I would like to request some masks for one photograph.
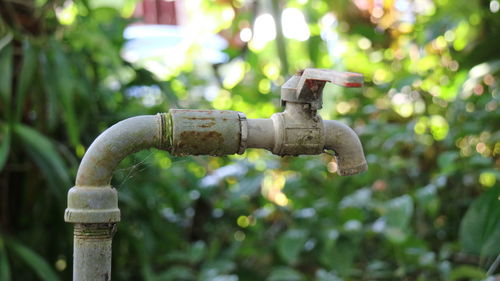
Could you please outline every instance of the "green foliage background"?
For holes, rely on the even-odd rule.
[[[362,90],[327,87],[322,115],[326,119],[338,119],[355,128],[362,141],[369,165],[368,173],[343,178],[334,174],[336,164],[330,155],[290,158],[278,158],[265,151],[251,150],[241,156],[176,158],[163,151],[144,151],[123,160],[112,184],[118,188],[123,219],[114,240],[113,280],[216,280],[220,281],[287,280],[491,280],[499,270],[493,263],[500,251],[500,170],[500,88],[500,16],[490,7],[494,1],[409,1],[414,21],[405,21],[395,2],[389,0],[378,6],[372,1],[289,1],[192,1],[199,12],[190,15],[207,26],[206,32],[221,32],[231,42],[225,51],[231,58],[228,63],[207,68],[194,60],[200,47],[196,42],[190,46],[187,58],[167,75],[152,75],[145,63],[129,64],[119,56],[124,43],[123,29],[133,21],[127,17],[134,6],[134,1],[97,5],[98,1],[0,1],[0,280],[71,280],[72,227],[63,222],[66,192],[71,186],[81,157],[97,135],[117,121],[140,114],[153,114],[177,107],[229,109],[245,112],[249,118],[267,118],[278,110],[279,86],[296,70],[306,67],[330,68],[364,73],[367,83]],[[284,7],[295,7],[304,13],[311,33],[309,40],[303,42],[284,38],[279,31],[276,39],[260,49],[237,40],[241,29],[252,24],[259,10],[266,9],[276,18]],[[154,105],[124,93],[136,86],[154,86],[162,92]],[[208,100],[198,92],[215,79],[219,79],[216,98]],[[323,38],[337,33],[338,44],[330,47]]]

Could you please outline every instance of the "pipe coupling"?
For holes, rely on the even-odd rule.
[[[220,156],[238,153],[242,153],[246,147],[247,129],[246,119],[242,113],[236,111],[216,110],[193,110],[171,109],[170,113],[172,120],[172,144],[171,153],[176,156],[191,155],[203,155]]]
[[[85,224],[90,223],[114,223],[120,221],[120,211],[118,208],[118,197],[116,189],[109,186],[103,187],[74,187],[69,190],[68,195],[68,206],[65,212],[65,221],[71,223],[81,223]]]

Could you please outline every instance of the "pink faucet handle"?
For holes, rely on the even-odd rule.
[[[324,86],[328,82],[345,87],[362,87],[364,78],[362,74],[323,69],[308,68],[299,72],[293,76],[281,86],[281,102],[283,106],[288,102],[311,104],[311,109],[317,110],[322,108],[322,94]]]
[[[303,70],[297,89],[300,92],[305,85],[309,87],[316,81],[320,81],[329,82],[339,86],[348,87],[362,87],[364,80],[364,78],[362,74],[350,72],[344,72],[332,70],[324,69],[319,69],[310,68]]]

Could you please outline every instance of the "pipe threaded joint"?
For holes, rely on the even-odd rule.
[[[171,149],[172,145],[172,117],[170,113],[158,113],[157,115],[157,119],[159,123],[158,141],[157,148],[162,150],[166,150],[168,151]]]
[[[93,240],[91,239],[100,240],[111,240],[113,236],[116,231],[116,223],[96,223],[86,224],[78,223],[74,225],[74,238],[76,239]]]

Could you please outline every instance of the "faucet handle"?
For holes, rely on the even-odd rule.
[[[301,76],[299,83],[297,86],[297,93],[300,94],[305,83],[314,83],[311,81],[318,81],[329,82],[335,84],[339,86],[348,87],[360,87],[363,85],[364,79],[362,74],[350,72],[344,72],[332,70],[324,69],[306,68],[308,69],[303,70]]]
[[[324,86],[328,82],[345,87],[362,87],[364,79],[362,74],[350,72],[342,72],[333,70],[323,69],[308,68],[299,72],[282,85],[281,94],[281,99],[282,105],[285,105],[287,101],[290,102],[306,103],[311,105],[311,110],[317,110],[322,108],[322,94]]]

